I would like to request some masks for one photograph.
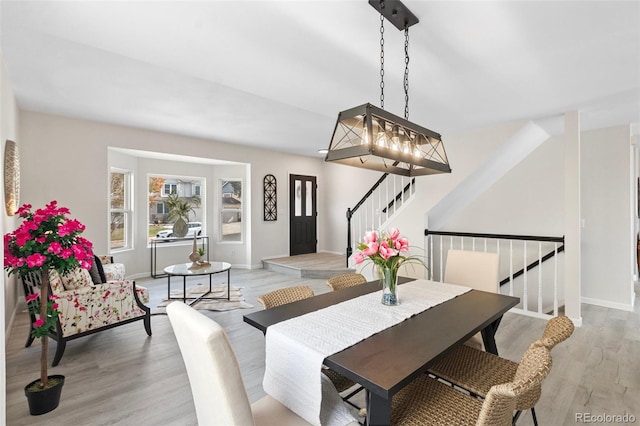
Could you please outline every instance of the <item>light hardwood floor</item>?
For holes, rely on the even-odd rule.
[[[7,425],[196,425],[194,409],[186,372],[170,325],[165,315],[152,316],[153,337],[146,337],[141,321],[70,342],[59,366],[49,369],[50,374],[64,374],[66,378],[60,406],[56,410],[41,416],[29,416],[23,385],[38,377],[39,343],[24,349],[29,317],[22,311],[17,317],[10,334],[6,352],[7,404]],[[553,368],[543,387],[542,397],[536,408],[540,425],[574,425],[576,413],[633,415],[640,421],[640,312],[637,303],[635,312],[625,312],[583,304],[583,324],[568,341],[553,349]],[[298,285],[309,285],[318,294],[329,291],[324,279],[297,278],[264,270],[232,270],[232,285],[240,286],[247,301],[254,305],[253,309],[218,312],[202,311],[225,327],[236,352],[250,399],[254,401],[264,395],[261,385],[264,368],[264,337],[260,332],[242,321],[243,314],[260,309],[256,296],[277,288]],[[546,321],[506,313],[497,335],[497,344],[503,356],[517,361],[530,342],[541,335]],[[150,289],[152,311],[166,293],[166,279],[136,281]],[[519,419],[518,426],[533,424],[528,411]],[[51,357],[56,346],[53,341],[50,351]]]

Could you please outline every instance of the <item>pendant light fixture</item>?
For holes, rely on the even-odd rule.
[[[408,120],[409,111],[408,104],[409,27],[419,22],[418,18],[400,1],[392,0],[369,0],[369,4],[380,12],[381,82],[380,108],[368,103],[340,112],[336,124],[325,160],[368,169],[406,176],[416,176],[451,172],[441,135],[426,128],[413,123]],[[384,22],[385,18],[400,30],[405,32],[405,66],[404,81],[405,103],[404,119],[384,110]]]

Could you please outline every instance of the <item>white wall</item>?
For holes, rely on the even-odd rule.
[[[6,142],[6,140],[12,140],[16,142],[21,156],[23,150],[18,131],[18,109],[14,94],[8,74],[0,57],[0,138],[3,156]],[[2,283],[3,291],[0,295],[7,302],[0,304],[0,306],[6,306],[3,316],[4,323],[2,329],[8,331],[11,321],[18,292],[18,286],[14,276],[7,277],[5,272],[2,276]],[[15,216],[8,216],[4,206],[4,191],[2,191],[2,205],[0,208],[2,211],[2,220],[0,224],[0,232],[2,235],[13,230],[16,223]],[[1,176],[4,176],[4,161],[0,162],[2,170]]]
[[[586,225],[582,232],[582,301],[622,309],[629,309],[633,306],[634,238],[634,195],[633,157],[629,126],[582,132],[581,184],[583,217]],[[560,236],[564,235],[564,135],[551,137],[465,209],[451,218],[443,230],[451,231]],[[508,125],[474,131],[445,137],[445,142],[453,171],[450,175],[438,175],[418,178],[416,198],[411,207],[401,212],[389,225],[398,227],[404,236],[408,237],[412,246],[424,246],[422,216],[426,211],[484,161],[487,155],[518,128],[518,122]]]
[[[357,168],[329,162],[325,163],[324,172],[325,176],[324,185],[330,192],[327,196],[329,208],[326,212],[326,222],[324,239],[326,243],[326,250],[335,253],[345,254],[347,242],[347,225],[346,212],[348,208],[353,208],[378,179],[382,176],[381,172]],[[352,244],[354,249],[357,241],[353,241]]]
[[[409,207],[403,210],[390,222],[389,227],[394,226],[398,228],[404,236],[408,238],[411,246],[421,250],[425,249],[424,244],[425,214],[450,191],[459,184],[478,167],[483,164],[500,145],[509,139],[524,123],[515,122],[489,128],[485,128],[454,135],[444,135],[443,139],[453,173],[416,177],[416,197]],[[461,218],[473,207],[469,207],[460,213]],[[492,221],[490,213],[488,221]]]
[[[329,225],[329,212],[335,212],[331,205],[336,193],[344,190],[344,180],[335,188],[333,177],[330,189],[325,181],[325,164],[323,159],[298,156],[182,136],[26,111],[22,111],[20,123],[21,136],[23,141],[22,151],[23,201],[38,206],[54,199],[71,210],[72,215],[86,225],[85,237],[93,242],[97,253],[107,253],[107,199],[109,156],[108,147],[139,150],[247,163],[250,169],[246,174],[245,188],[250,201],[246,234],[252,237],[241,250],[246,258],[237,261],[248,267],[260,267],[262,258],[286,256],[289,252],[288,191],[288,174],[312,175],[318,177],[318,251],[326,251],[338,239],[342,240],[338,251],[344,251],[344,233]],[[273,174],[277,179],[278,221],[266,223],[263,218],[263,203],[262,182],[265,174]],[[130,258],[132,263],[127,264],[127,272],[133,275],[150,270],[146,249]],[[353,188],[352,197],[359,198],[371,184],[356,180],[347,184]],[[346,177],[352,173],[345,166]]]
[[[584,132],[581,138],[582,193],[581,202],[583,223],[581,268],[582,276],[582,298],[583,302],[623,309],[631,310],[633,306],[633,275],[634,267],[632,259],[634,234],[633,221],[633,192],[635,188],[630,129],[628,125]]]
[[[563,140],[561,136],[554,136],[545,142],[459,214],[452,218],[445,229],[453,231],[554,236],[563,236],[563,192]]]
[[[19,116],[18,109],[11,83],[0,54],[0,140],[3,156],[7,138],[14,141],[18,144],[19,152],[22,149],[18,131],[18,122]],[[18,294],[17,282],[14,276],[7,277],[6,273],[1,273],[0,278],[1,289],[0,294],[0,306],[4,307],[4,311],[0,318],[0,342],[4,342],[0,348],[0,365],[5,366],[5,343],[13,321]],[[2,219],[0,223],[0,236],[13,230],[16,222],[14,217],[7,216],[4,206],[4,191],[2,191],[2,207]],[[0,414],[0,423],[4,423],[5,418],[6,392],[6,378],[4,372],[0,376]],[[0,176],[4,176],[4,162],[0,160]]]

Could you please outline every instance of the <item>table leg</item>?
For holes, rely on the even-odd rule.
[[[183,303],[186,303],[186,276],[183,276]]]
[[[391,399],[386,399],[378,395],[367,390],[367,425],[373,426],[384,425],[389,425],[391,420]]]
[[[485,349],[486,351],[495,355],[499,355],[498,354],[497,346],[495,340],[495,335],[502,318],[500,317],[485,328],[481,332]]]
[[[230,298],[230,269],[228,269],[227,272],[227,299],[229,302]]]
[[[171,275],[167,275],[168,284],[167,293],[168,294],[167,298],[169,301],[171,297],[170,292],[170,287]]]

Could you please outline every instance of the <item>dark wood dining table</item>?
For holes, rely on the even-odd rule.
[[[324,365],[362,385],[367,390],[367,425],[389,425],[391,417],[391,404],[393,395],[421,374],[425,373],[435,361],[480,331],[487,351],[497,354],[495,335],[504,313],[519,303],[519,298],[476,290],[472,290],[429,309],[339,352],[325,358]],[[296,302],[244,315],[244,321],[265,333],[270,325],[333,305],[381,289],[378,280],[361,285],[322,294]],[[401,278],[401,282],[408,282],[409,278]]]

